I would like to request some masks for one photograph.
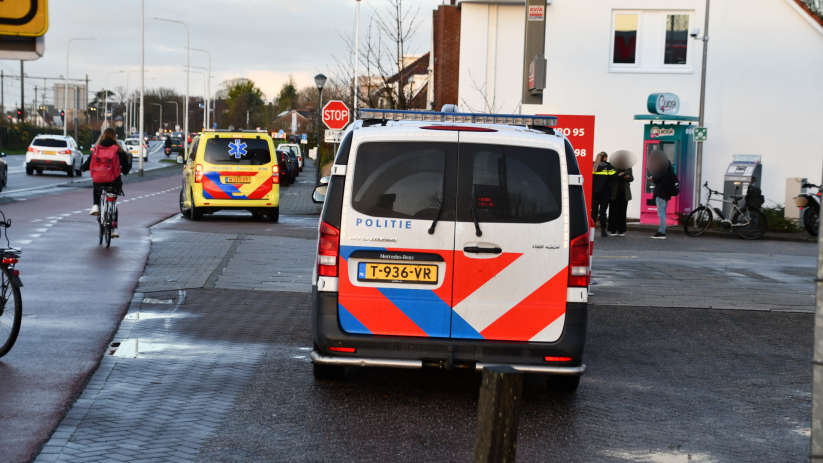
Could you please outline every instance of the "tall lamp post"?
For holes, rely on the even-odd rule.
[[[205,125],[208,129],[211,127],[210,106],[211,101],[210,98],[211,93],[210,90],[211,68],[211,58],[210,54],[207,50],[192,48],[189,50],[202,52],[207,54],[209,63],[207,72],[208,72],[207,84],[206,107],[206,119]]]
[[[186,70],[187,74],[186,81],[186,96],[184,104],[184,135],[183,139],[184,147],[184,157],[188,154],[188,117],[189,109],[188,111],[189,103],[189,71],[188,67],[190,64],[189,58],[190,54],[190,45],[189,47],[190,37],[189,28],[186,23],[176,20],[153,17],[154,20],[176,23],[183,25],[186,29],[187,38],[186,43],[186,49],[187,53],[186,60]]]
[[[112,74],[117,73],[125,73],[125,70],[121,70],[119,71],[115,71],[109,72],[107,76],[106,87],[104,91],[105,104],[104,109],[104,123],[108,128],[108,114],[107,95],[109,91],[110,86],[109,85],[109,79]]]
[[[166,101],[166,103],[171,103],[175,104],[176,108],[176,127],[179,127],[179,106],[178,102],[174,101]]]
[[[315,161],[316,171],[316,186],[319,186],[321,165],[320,162],[321,159],[320,150],[322,139],[321,135],[322,131],[322,91],[327,80],[326,76],[322,74],[317,74],[314,79],[319,92],[318,119],[318,140],[316,157]]]
[[[160,107],[160,111],[159,126],[162,131],[163,122],[162,121],[162,112],[163,108],[162,104],[158,103],[152,103],[152,105],[156,105]]]
[[[68,82],[69,60],[69,55],[70,45],[72,41],[81,40],[98,40],[98,37],[93,37],[89,38],[73,38],[68,40],[67,45],[66,73],[64,80],[64,111],[68,111],[67,107],[68,105]],[[63,116],[63,135],[67,136],[67,116]],[[22,80],[22,74],[21,76],[21,82]]]
[[[701,78],[701,84],[699,110],[699,118],[698,127],[704,127],[704,110],[705,98],[706,78],[707,56],[707,49],[709,38],[709,14],[710,0],[706,0],[704,32],[702,38],[699,38],[703,43],[702,69]],[[694,190],[694,208],[699,205],[701,196],[702,166],[703,142],[697,142],[696,171],[696,184]]]

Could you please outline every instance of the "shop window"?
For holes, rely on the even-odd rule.
[[[614,15],[613,55],[613,64],[637,64],[638,29],[638,14],[621,14]]]
[[[664,53],[664,65],[687,65],[687,52],[689,37],[689,15],[685,14],[667,14],[666,19],[665,46]]]

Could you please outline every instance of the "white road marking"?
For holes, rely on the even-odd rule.
[[[41,234],[33,234],[29,236],[32,238],[37,238],[41,236]]]
[[[46,228],[41,228],[39,229],[35,229],[36,232],[44,233],[48,231],[48,229]]]
[[[73,213],[78,214],[76,213],[81,213],[84,211],[76,211]]]
[[[17,240],[17,244],[18,243],[22,245],[29,244],[33,241],[31,240]]]

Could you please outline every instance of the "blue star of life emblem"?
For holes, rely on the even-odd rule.
[[[239,159],[247,154],[247,149],[246,151],[247,143],[236,140],[228,145],[230,149],[229,154],[230,156],[234,156],[237,159]]]

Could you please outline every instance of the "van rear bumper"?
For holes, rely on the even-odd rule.
[[[319,292],[313,287],[313,313],[312,318],[315,347],[311,355],[313,361],[319,364],[405,368],[439,367],[444,368],[467,368],[480,370],[487,366],[505,364],[528,373],[571,375],[582,375],[586,368],[581,362],[585,341],[587,318],[587,303],[568,303],[564,329],[559,339],[551,343],[490,341],[471,339],[421,338],[362,335],[345,333],[339,324],[338,311],[338,294],[333,292]],[[332,352],[329,347],[355,347],[355,353]],[[547,362],[544,357],[571,357],[567,362]]]

